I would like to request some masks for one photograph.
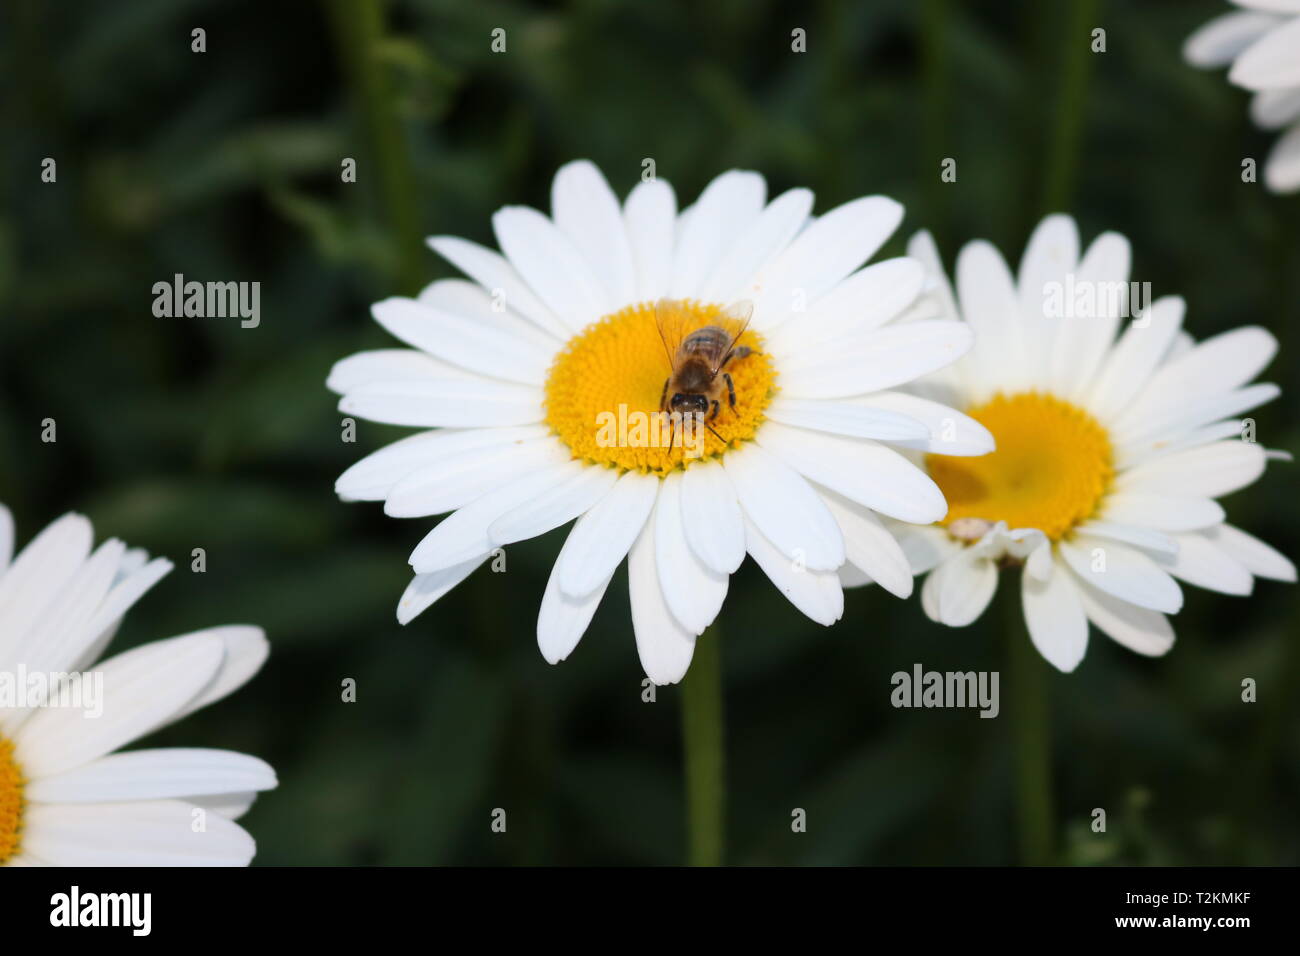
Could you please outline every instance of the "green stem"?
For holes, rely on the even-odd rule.
[[[1062,57],[1057,61],[1062,78],[1060,97],[1056,107],[1049,141],[1043,199],[1044,211],[1048,213],[1066,210],[1071,199],[1076,178],[1086,102],[1086,91],[1093,55],[1091,48],[1091,32],[1098,24],[1098,0],[1070,0],[1064,39]]]
[[[688,863],[694,866],[718,866],[723,860],[725,817],[725,782],[720,631],[716,623],[697,639],[693,661],[681,689],[688,834]]]
[[[418,216],[421,205],[407,141],[396,109],[394,93],[381,57],[385,36],[385,0],[329,0],[331,20],[340,55],[353,88],[357,109],[365,126],[371,159],[375,165],[380,195],[394,243],[399,282],[404,291],[414,295],[423,284],[423,246]]]
[[[1007,666],[1006,680],[1002,683],[1012,703],[1008,716],[1014,737],[1015,763],[1015,813],[1019,858],[1022,864],[1033,866],[1051,865],[1053,858],[1053,804],[1051,782],[1050,710],[1048,700],[1049,665],[1041,658],[1029,639],[1021,610],[1020,594],[1003,583],[1003,625]]]

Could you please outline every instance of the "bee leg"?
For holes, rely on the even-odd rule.
[[[723,377],[728,389],[728,395],[730,408],[734,411],[736,404],[735,391],[733,381],[729,373],[723,373]]]
[[[716,419],[720,410],[720,404],[716,399],[712,401],[712,410],[708,418],[710,420]]]
[[[670,385],[671,377],[666,379],[661,394],[660,407],[661,411],[666,411],[665,403],[669,386]]]
[[[740,346],[732,349],[724,359],[719,368],[723,368],[734,359],[742,359],[748,356],[753,350],[747,346]]]

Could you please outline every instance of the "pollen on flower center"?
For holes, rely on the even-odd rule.
[[[980,457],[927,456],[928,471],[944,493],[950,508],[942,523],[952,529],[953,523],[966,518],[990,522],[1005,521],[1010,528],[1037,528],[1056,541],[1068,535],[1073,528],[1094,515],[1114,476],[1112,449],[1106,430],[1090,415],[1072,404],[1034,391],[1005,396],[1001,394],[966,412],[992,432],[997,450]]]
[[[673,375],[672,361],[658,328],[654,302],[634,304],[594,322],[568,342],[551,367],[545,387],[546,422],[577,458],[626,471],[663,473],[723,454],[726,449],[753,438],[775,389],[775,371],[757,333],[747,329],[736,344],[750,350],[724,367],[736,392],[734,408],[721,373],[716,378],[717,415],[700,421],[695,415],[675,422],[660,413],[666,383]],[[720,305],[682,301],[673,304],[689,318],[692,329],[704,328],[723,311]]]
[[[14,744],[0,736],[0,865],[4,864],[17,854],[19,848],[23,803],[23,778],[14,757]]]

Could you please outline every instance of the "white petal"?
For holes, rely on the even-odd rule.
[[[759,217],[766,195],[766,185],[762,176],[754,172],[731,170],[718,176],[706,187],[693,207],[683,215],[674,253],[670,294],[675,298],[698,298],[704,284],[734,240],[748,231]]]
[[[247,866],[256,851],[254,841],[241,827],[218,814],[207,814],[203,830],[194,828],[195,807],[179,801],[140,802],[72,805],[34,804],[25,811],[24,850],[56,866]]]
[[[789,425],[835,434],[886,441],[928,441],[930,429],[924,424],[903,414],[861,404],[787,398],[778,396],[764,412],[769,419]]]
[[[1093,290],[1093,314],[1063,318],[1059,321],[1052,347],[1052,380],[1061,393],[1077,401],[1090,392],[1096,376],[1114,341],[1121,314],[1136,311],[1138,304],[1129,284],[1131,252],[1128,240],[1118,233],[1110,232],[1099,235],[1090,246],[1079,264],[1074,287]]]
[[[926,424],[929,436],[923,440],[894,442],[908,448],[954,456],[983,455],[994,450],[995,443],[992,435],[982,424],[944,404],[897,391],[885,391],[849,400],[870,407],[903,415]]]
[[[631,614],[638,652],[645,674],[657,685],[679,682],[687,671],[694,651],[695,637],[672,616],[665,601],[656,570],[655,521],[646,521],[628,556],[629,595]]]
[[[1120,492],[1127,492],[1217,498],[1251,484],[1263,474],[1266,462],[1264,450],[1256,443],[1240,441],[1225,441],[1202,446],[1164,456],[1131,469],[1118,476],[1115,487]]]
[[[788,557],[801,559],[809,568],[816,570],[833,570],[845,561],[843,537],[834,519],[819,496],[796,471],[774,454],[752,443],[726,454],[723,466],[735,489],[742,508],[747,516],[772,544]]]
[[[531,288],[569,330],[577,331],[621,305],[615,306],[584,257],[550,219],[534,209],[522,206],[506,206],[493,215],[492,222],[500,247],[510,262]]]
[[[532,291],[524,279],[504,257],[495,251],[458,237],[438,236],[426,240],[433,250],[473,279],[491,294],[550,334],[562,339],[568,337],[571,331]]]
[[[522,444],[547,435],[547,427],[539,424],[511,428],[443,429],[416,434],[379,449],[349,467],[336,482],[335,491],[343,500],[384,500],[398,482],[415,472],[474,449]]]
[[[1181,297],[1167,296],[1155,301],[1144,320],[1131,323],[1105,361],[1090,390],[1086,404],[1095,417],[1107,421],[1118,417],[1146,385],[1158,364],[1166,354],[1174,337],[1181,328],[1185,310],[1185,302]]]
[[[1187,62],[1199,68],[1216,68],[1228,65],[1261,36],[1280,22],[1277,17],[1250,11],[1233,11],[1213,18],[1190,35],[1184,43],[1183,55]]]
[[[897,452],[871,441],[851,439],[816,433],[770,422],[764,426],[758,443],[781,458],[805,476],[871,509],[899,520],[919,524],[928,524],[942,519],[947,512],[947,503],[938,487],[928,475]]]
[[[1080,582],[1079,596],[1090,621],[1119,644],[1135,652],[1149,656],[1161,656],[1173,646],[1174,632],[1165,615],[1130,603]]]
[[[119,570],[119,578],[97,609],[88,628],[89,632],[95,635],[90,643],[84,647],[80,656],[69,665],[69,671],[80,671],[89,667],[103,652],[127,611],[160,580],[172,570],[173,564],[165,559],[155,559],[124,573],[122,568],[128,564],[131,553],[129,551]]]
[[[746,550],[775,586],[798,610],[817,623],[828,626],[839,620],[843,613],[843,596],[842,587],[836,571],[817,571],[789,559],[760,531],[752,521],[745,518]]]
[[[941,562],[928,576],[922,588],[921,598],[923,610],[933,621],[954,627],[967,626],[977,619],[987,607],[997,588],[998,578],[997,565],[992,560],[968,549]]]
[[[200,630],[173,640],[179,641],[194,637],[215,637],[222,642],[224,654],[217,672],[198,694],[169,720],[177,721],[194,712],[218,701],[241,687],[259,671],[269,654],[269,645],[262,627],[248,625],[227,625]]]
[[[105,661],[97,670],[102,674],[101,715],[93,719],[80,709],[38,709],[21,727],[14,738],[18,759],[30,780],[76,768],[152,731],[181,711],[216,676],[226,652],[221,639],[211,634],[200,633],[144,645]]]
[[[671,277],[676,217],[676,200],[671,186],[660,180],[638,182],[626,199],[623,215],[637,274],[637,301],[655,301],[668,293]]]
[[[1256,125],[1265,129],[1279,129],[1289,125],[1300,117],[1300,86],[1290,88],[1272,89],[1256,93],[1252,99],[1250,108],[1251,118]]]
[[[1144,550],[1171,554],[1177,551],[1177,542],[1169,535],[1144,526],[1097,520],[1090,520],[1079,525],[1076,530],[1080,533],[1093,537],[1108,539],[1134,545]]]
[[[25,789],[24,797],[30,801],[49,803],[89,803],[180,798],[196,795],[268,790],[276,786],[275,772],[265,762],[254,757],[230,751],[194,748],[166,748],[111,754],[66,772],[33,780]]]
[[[14,539],[14,526],[12,516],[8,508],[0,504],[0,577],[6,571],[12,558]]]
[[[1020,383],[1004,373],[1024,367],[1017,317],[1020,310],[1019,295],[1008,268],[1000,253],[988,242],[976,240],[963,247],[956,262],[956,287],[962,315],[975,331],[975,345],[967,361],[980,382],[989,390],[1017,388]]]
[[[898,202],[883,196],[870,196],[848,202],[813,220],[795,239],[788,248],[755,278],[748,295],[755,303],[755,324],[764,330],[774,328],[791,315],[798,302],[811,302],[828,292],[875,254],[897,227],[903,215],[903,208]]]
[[[489,291],[473,281],[453,278],[436,280],[420,291],[417,301],[423,305],[461,317],[476,324],[501,331],[546,354],[552,354],[562,347],[562,341],[557,336],[540,328],[510,306],[503,289]]]
[[[611,576],[641,532],[652,510],[660,485],[660,479],[653,475],[628,472],[621,476],[607,495],[576,522],[556,562],[554,574],[563,593],[573,599],[588,596]]]
[[[1262,541],[1231,525],[1222,524],[1201,532],[1214,545],[1240,563],[1255,576],[1294,583],[1297,579],[1296,566],[1286,557]]]
[[[527,473],[538,467],[563,463],[571,458],[569,451],[551,435],[521,442],[503,442],[469,448],[413,471],[393,486],[385,501],[385,513],[393,517],[405,518],[441,514],[465,506],[483,494],[510,481],[514,475]]]
[[[1264,178],[1266,186],[1275,193],[1290,193],[1300,189],[1300,123],[1291,127],[1276,143],[1270,153],[1264,169]]]
[[[698,294],[701,300],[731,303],[747,294],[747,286],[761,268],[787,247],[791,240],[807,221],[813,202],[813,194],[805,189],[792,189],[773,200],[759,215],[752,225],[736,238],[730,250],[725,252]]]
[[[415,575],[399,598],[396,616],[400,624],[405,625],[464,580],[490,557],[490,553],[483,553],[451,566]]]
[[[59,591],[76,573],[89,554],[93,540],[93,531],[89,521],[83,515],[67,514],[46,527],[21,551],[0,580],[0,663],[14,660],[14,652],[26,633]]]
[[[909,560],[898,541],[871,511],[830,490],[821,492],[824,501],[839,525],[844,536],[847,560],[891,593],[900,598],[907,598],[913,590],[913,575]]]
[[[1175,535],[1179,546],[1176,554],[1156,556],[1158,563],[1174,576],[1190,584],[1222,593],[1243,596],[1249,595],[1253,588],[1253,578],[1246,567],[1223,551],[1215,547],[1207,538],[1195,533]]]
[[[569,536],[550,574],[539,610],[537,625],[537,638],[540,652],[548,663],[555,664],[569,656],[580,641],[608,587],[614,572],[613,567],[602,581],[582,596],[571,596],[563,592],[559,583],[561,563],[571,549],[576,531],[576,526]]]
[[[1165,363],[1157,372],[1117,424],[1117,432],[1132,424],[1133,431],[1139,431],[1159,414],[1186,404],[1189,396],[1201,397],[1226,393],[1252,380],[1271,360],[1277,349],[1276,339],[1264,328],[1247,326],[1217,335]]]
[[[631,249],[616,196],[604,177],[593,163],[583,160],[567,163],[557,171],[552,188],[552,212],[556,225],[591,264],[592,270],[606,290],[610,301],[621,305],[631,303],[636,295],[636,276]]]
[[[489,527],[488,534],[493,546],[502,546],[541,535],[578,517],[606,496],[617,480],[619,474],[613,468],[587,465],[562,483],[552,487],[497,518]]]
[[[1229,73],[1229,78],[1232,83],[1255,91],[1300,85],[1300,56],[1296,55],[1300,47],[1300,17],[1272,29],[1257,40],[1236,59]]]
[[[690,548],[683,523],[681,497],[682,474],[674,470],[663,479],[655,511],[656,568],[664,598],[670,611],[680,624],[697,636],[711,624],[721,608],[728,589],[728,575],[709,568]]]
[[[442,520],[417,546],[410,556],[410,564],[419,575],[457,565],[490,552],[495,547],[488,531],[493,522],[506,513],[560,485],[589,466],[579,461],[570,461],[562,464],[545,466],[486,493]]]
[[[848,346],[830,353],[809,352],[783,365],[781,372],[781,390],[790,397],[821,399],[860,395],[900,385],[952,364],[970,349],[974,341],[972,330],[966,323],[940,320],[920,320],[884,327],[855,340]]]
[[[1117,598],[1139,606],[1167,613],[1175,613],[1182,607],[1182,594],[1176,582],[1149,557],[1141,552],[1121,544],[1078,535],[1073,542],[1058,542],[1058,548],[1071,570],[1085,582]]]
[[[1056,371],[1052,345],[1053,330],[1062,323],[1048,320],[1045,309],[1052,286],[1063,290],[1067,275],[1080,271],[1078,230],[1074,220],[1067,215],[1055,214],[1046,217],[1036,226],[1025,249],[1017,275],[1017,285],[1020,303],[1020,339],[1031,383],[1042,386]]]
[[[687,540],[696,556],[708,567],[723,574],[734,573],[744,560],[745,544],[742,512],[736,492],[722,465],[717,461],[706,461],[693,464],[685,470],[682,481],[681,500],[682,520]]]
[[[850,562],[847,562],[835,571],[840,580],[841,587],[845,589],[860,587],[875,583],[870,576]]]
[[[945,529],[931,525],[912,525],[885,519],[883,523],[896,537],[909,563],[913,575],[924,574],[937,566],[940,562],[962,550],[962,546],[952,539]]]
[[[899,315],[916,299],[925,281],[925,272],[920,263],[910,258],[896,258],[869,265],[850,276],[808,306],[806,314],[798,315],[772,332],[767,341],[769,351],[778,356],[796,358],[800,353],[828,347],[826,343],[843,337],[864,334],[882,326]]]
[[[1187,531],[1219,524],[1225,516],[1222,507],[1211,499],[1177,495],[1117,492],[1108,496],[1104,502],[1102,517],[1107,523],[1128,525],[1168,532]]]
[[[327,388],[340,395],[366,384],[387,381],[436,381],[441,379],[454,378],[469,381],[482,381],[482,376],[414,349],[401,348],[375,350],[356,353],[335,363],[326,381]]]
[[[489,377],[530,385],[543,385],[553,356],[553,350],[545,350],[524,338],[446,311],[438,310],[416,300],[402,297],[392,297],[373,304],[371,311],[376,322],[395,337],[442,360]]]
[[[217,814],[229,820],[238,820],[253,806],[257,796],[257,792],[243,792],[224,794],[206,794],[187,797],[185,802],[194,806],[202,808]]]
[[[1072,672],[1082,660],[1086,651],[1088,635],[1088,621],[1073,576],[1063,567],[1057,567],[1046,581],[1040,581],[1027,574],[1021,576],[1022,600],[1026,624],[1033,644],[1052,666],[1063,672]]]
[[[921,295],[930,305],[929,314],[925,316],[956,320],[961,318],[953,291],[946,274],[936,243],[928,230],[920,230],[912,236],[908,243],[907,255],[921,263],[925,271],[925,285]]]
[[[529,386],[482,381],[449,380],[374,382],[357,388],[346,394],[339,402],[339,410],[345,414],[387,424],[420,427],[474,427],[524,425],[542,421],[544,417],[542,389]]]
[[[1194,430],[1230,417],[1271,401],[1280,394],[1280,389],[1272,383],[1262,383],[1231,391],[1188,396],[1181,405],[1167,405],[1143,419],[1127,416],[1125,426],[1112,429],[1112,440],[1120,467],[1124,467],[1165,450]]]

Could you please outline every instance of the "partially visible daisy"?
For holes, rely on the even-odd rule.
[[[1203,25],[1186,40],[1183,56],[1195,67],[1216,68],[1231,64],[1229,81],[1255,93],[1250,109],[1253,121],[1262,129],[1287,129],[1273,148],[1264,169],[1264,179],[1269,188],[1278,193],[1300,191],[1300,0],[1232,0],[1243,9],[1222,14]]]
[[[254,854],[254,841],[235,821],[252,803],[256,793],[277,785],[272,768],[254,757],[221,750],[176,748],[114,751],[233,692],[259,669],[268,651],[263,631],[254,627],[218,627],[140,646],[96,664],[128,609],[172,568],[111,538],[92,551],[92,527],[85,517],[70,513],[47,527],[12,560],[13,526],[9,512],[0,505],[0,688],[0,865],[117,866],[248,865]]]
[[[1255,577],[1295,581],[1295,566],[1276,550],[1226,522],[1217,498],[1252,484],[1263,472],[1268,455],[1236,417],[1280,394],[1273,384],[1250,384],[1276,353],[1274,336],[1260,327],[1243,327],[1197,344],[1181,329],[1185,303],[1178,297],[1162,297],[1118,336],[1129,275],[1129,243],[1117,233],[1103,233],[1081,257],[1074,219],[1050,216],[1034,231],[1015,279],[999,253],[987,241],[970,242],[957,259],[955,300],[928,234],[915,236],[909,251],[930,263],[937,284],[929,300],[940,315],[963,316],[976,331],[976,346],[960,362],[915,387],[955,405],[993,432],[997,451],[977,459],[930,454],[923,460],[949,501],[950,511],[939,525],[901,532],[917,572],[930,571],[922,590],[922,605],[931,619],[954,626],[970,624],[988,607],[1004,566],[1024,567],[1019,582],[1029,636],[1043,656],[1059,670],[1072,671],[1085,655],[1089,622],[1124,646],[1147,655],[1164,654],[1175,638],[1167,617],[1182,607],[1181,581],[1228,594],[1249,595]]]
[[[765,180],[755,172],[731,171],[714,178],[694,204],[679,213],[673,189],[663,180],[638,183],[621,205],[595,165],[576,161],[558,170],[552,190],[552,216],[514,205],[497,211],[492,222],[504,255],[462,239],[434,236],[429,245],[473,279],[435,281],[416,299],[392,298],[373,306],[375,321],[412,347],[357,354],[335,365],[328,382],[345,414],[428,430],[376,452],[347,470],[336,485],[343,499],[382,501],[392,517],[423,517],[451,512],[416,548],[410,558],[416,576],[399,602],[398,619],[407,623],[486,561],[492,551],[577,520],[555,564],[539,610],[537,635],[543,657],[554,664],[574,651],[618,567],[627,558],[633,630],[644,671],[656,683],[678,682],[688,669],[696,638],[718,615],[732,574],[748,553],[800,612],[827,626],[843,613],[840,569],[852,567],[902,597],[913,587],[907,558],[875,513],[920,523],[940,519],[947,508],[936,484],[890,445],[976,455],[992,447],[985,429],[950,409],[894,390],[917,376],[948,365],[971,346],[970,328],[953,320],[891,324],[923,287],[924,269],[903,257],[863,267],[899,224],[903,208],[884,196],[856,199],[814,218],[810,191],[795,188],[767,202]],[[723,311],[736,303],[753,316],[721,378],[699,455],[603,430],[602,420],[655,416],[671,397],[674,343],[662,340],[655,320],[663,299],[682,333],[725,322]]]

